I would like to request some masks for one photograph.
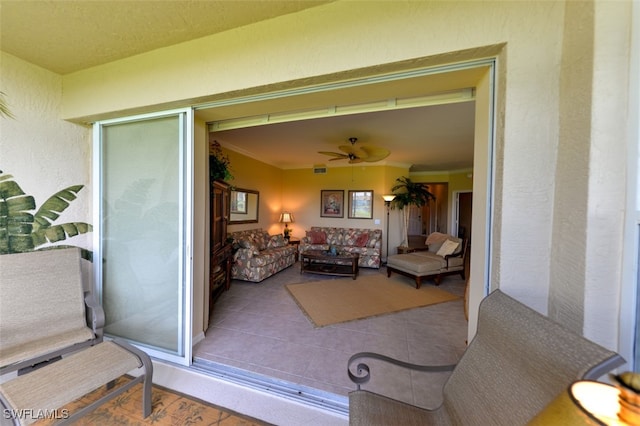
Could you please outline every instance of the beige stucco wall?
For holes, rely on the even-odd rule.
[[[594,18],[594,43],[590,138],[589,173],[589,185],[587,211],[587,241],[585,262],[586,268],[586,285],[584,303],[585,319],[583,328],[586,337],[599,340],[610,346],[618,343],[618,334],[614,335],[607,324],[618,323],[620,316],[620,304],[632,302],[621,298],[621,286],[633,286],[634,282],[622,282],[622,244],[626,197],[625,185],[628,175],[626,168],[630,136],[628,132],[630,87],[629,79],[639,77],[629,75],[630,39],[632,8],[629,2],[596,2]],[[598,266],[604,250],[611,258],[611,262]],[[634,198],[637,194],[632,193],[627,196]],[[640,141],[635,139],[636,150]],[[639,93],[634,93],[636,101]]]
[[[344,72],[358,77],[358,69],[385,70],[385,64],[405,61],[405,67],[420,63],[420,58],[484,46],[505,45],[498,67],[498,104],[496,126],[493,233],[491,237],[492,284],[539,310],[567,322],[570,327],[615,350],[617,345],[621,259],[625,164],[619,160],[628,142],[618,129],[625,128],[628,40],[631,2],[556,2],[338,2],[64,76],[61,112],[64,119],[88,120],[121,114],[125,111],[145,111],[212,100],[237,90],[245,94],[296,85],[336,79]],[[89,132],[48,115],[43,117],[36,108],[26,108],[31,118],[42,118],[51,127],[72,126],[74,138],[52,137],[75,153],[59,163],[51,173],[66,174],[70,164],[82,164],[84,180],[89,183]],[[3,165],[37,148],[25,128],[14,138],[31,148],[12,148],[10,157],[0,145],[0,161]],[[2,60],[3,91],[5,70],[23,67],[20,62]],[[13,173],[30,173],[34,166],[22,162]],[[27,97],[41,97],[35,82],[24,82],[35,87],[27,91]],[[584,45],[582,34],[593,39],[593,49]],[[579,89],[570,83],[577,81],[585,82]],[[578,219],[569,224],[562,222],[574,216]],[[49,82],[48,91],[59,83]],[[580,161],[574,164],[574,149]],[[461,56],[450,54],[451,62]],[[45,175],[38,170],[38,182]]]
[[[9,54],[0,51],[0,91],[4,92],[11,111],[16,118],[0,117],[0,170],[13,177],[25,193],[34,197],[37,209],[51,196],[63,189],[73,185],[84,185],[78,196],[54,223],[59,224],[76,221],[92,223],[91,150],[91,128],[60,120],[62,100],[62,77],[56,74],[30,64]],[[92,234],[88,233],[62,242],[90,249]]]

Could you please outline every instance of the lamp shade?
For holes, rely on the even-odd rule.
[[[282,212],[284,213],[281,213],[279,222],[282,223],[294,223],[294,217],[292,213],[286,212]]]
[[[385,202],[390,202],[397,197],[393,194],[388,194],[390,195],[382,195],[382,199],[383,198]]]
[[[618,418],[618,411],[619,407],[618,398],[619,391],[614,387],[607,384],[588,380],[581,380],[573,383],[555,399],[530,422],[528,426],[573,425],[625,425],[629,424]]]

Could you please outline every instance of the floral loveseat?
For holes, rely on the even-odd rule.
[[[307,250],[328,250],[331,246],[335,246],[338,251],[353,253],[359,253],[359,267],[380,268],[381,262],[381,246],[382,230],[376,229],[340,228],[328,227],[311,227],[311,230],[306,231],[306,236],[300,239],[299,250],[301,253]]]
[[[269,235],[267,231],[260,229],[253,229],[229,233],[228,237],[233,239],[232,245],[234,250],[234,261],[231,272],[233,279],[255,282],[259,282],[294,264],[296,260],[296,247],[287,243],[282,235]]]

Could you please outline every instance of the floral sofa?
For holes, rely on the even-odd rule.
[[[233,239],[232,244],[234,251],[233,262],[231,273],[233,279],[255,282],[259,282],[294,264],[296,260],[296,246],[288,244],[284,239],[283,235],[269,235],[267,231],[260,229],[247,230],[229,233],[228,237]]]
[[[331,246],[335,246],[338,251],[353,253],[359,253],[359,267],[380,268],[381,264],[381,247],[382,231],[378,229],[343,228],[327,227],[312,227],[301,240],[299,246],[300,253],[309,250],[328,250]]]

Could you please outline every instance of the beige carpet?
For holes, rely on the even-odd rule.
[[[361,275],[355,280],[350,278],[316,281],[286,285],[287,289],[310,319],[317,327],[321,327],[333,324],[411,309],[455,300],[459,297],[430,285],[423,285],[420,289],[416,289],[413,281],[403,276],[393,275],[388,278],[382,274],[366,276]]]

